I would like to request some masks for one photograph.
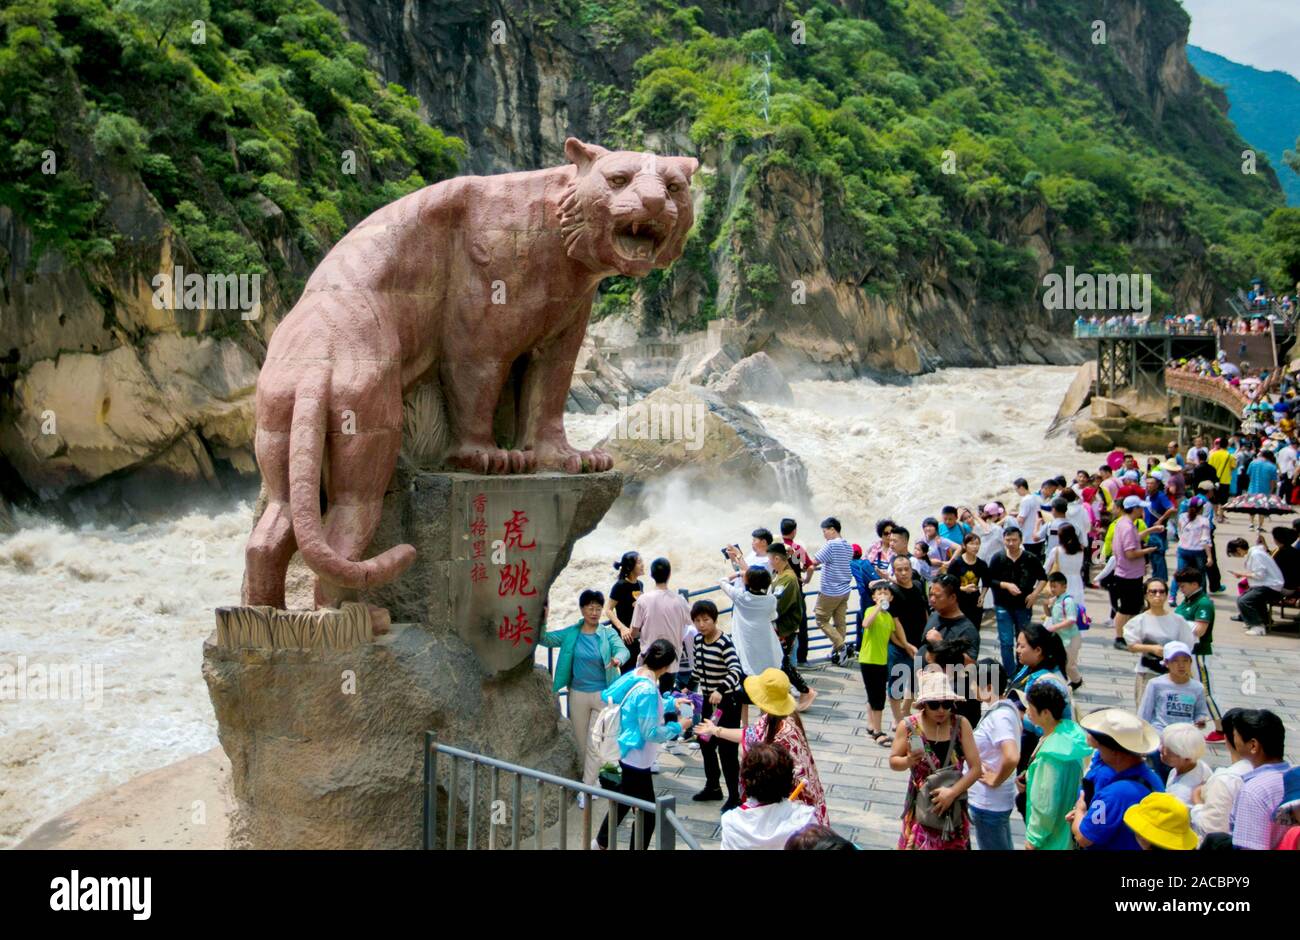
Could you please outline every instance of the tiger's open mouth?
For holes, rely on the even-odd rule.
[[[630,261],[649,261],[656,257],[668,234],[666,226],[657,220],[616,223],[613,240],[616,252],[622,259]]]

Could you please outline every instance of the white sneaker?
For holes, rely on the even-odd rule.
[[[1265,636],[1266,632],[1265,628],[1261,626],[1255,626],[1246,629],[1245,633],[1249,636]]]

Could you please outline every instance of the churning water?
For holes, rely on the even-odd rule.
[[[213,628],[213,608],[238,602],[251,505],[242,502],[218,513],[190,513],[167,521],[123,528],[89,525],[74,530],[26,515],[18,532],[0,542],[0,663],[16,671],[26,662],[30,699],[0,698],[0,847],[15,843],[40,822],[107,788],[217,745],[216,728],[200,669],[202,642]],[[754,501],[741,485],[718,479],[706,490],[670,478],[649,487],[645,512],[632,519],[617,511],[575,547],[572,561],[551,590],[552,624],[573,622],[578,592],[590,586],[609,591],[615,558],[628,549],[672,560],[675,586],[707,587],[725,572],[719,548],[735,541],[748,551],[750,530],[761,525],[776,530],[782,515],[797,515],[802,543],[815,548],[821,541],[817,521],[828,513],[841,517],[849,541],[870,542],[875,518],[889,514],[919,533],[919,520],[947,502],[972,504],[1009,493],[1011,479],[1022,474],[1036,482],[1051,474],[1097,465],[1066,437],[1043,437],[1074,374],[1074,368],[1027,366],[997,369],[944,370],[900,386],[869,382],[798,381],[793,406],[753,405],[772,434],[807,465],[810,510]],[[79,668],[91,694],[42,697],[32,666]],[[611,430],[616,417],[570,415],[567,424],[574,444],[589,447]],[[92,692],[99,675],[99,701]]]

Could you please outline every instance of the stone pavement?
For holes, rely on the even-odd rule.
[[[802,718],[827,796],[830,821],[836,830],[865,849],[896,848],[907,776],[888,767],[888,751],[865,734],[866,694],[855,662],[851,669],[815,661],[801,672],[820,696]],[[1246,524],[1231,517],[1215,536],[1227,591],[1215,597],[1214,655],[1210,659],[1212,692],[1222,711],[1235,707],[1270,708],[1282,718],[1287,728],[1287,757],[1294,763],[1300,762],[1300,641],[1295,634],[1274,633],[1258,638],[1246,636],[1241,625],[1228,619],[1235,614],[1236,581],[1229,573],[1242,567],[1239,560],[1228,559],[1223,549],[1229,538],[1240,535],[1254,542]],[[1079,715],[1111,705],[1134,709],[1134,654],[1112,648],[1114,629],[1104,626],[1108,605],[1104,592],[1088,590],[1087,603],[1095,625],[1084,636],[1080,664],[1085,683],[1074,696]],[[693,803],[689,797],[703,786],[704,774],[698,750],[675,744],[673,753],[661,752],[655,792],[677,797],[677,813],[705,849],[719,846],[719,803]],[[989,612],[981,631],[981,656],[998,657],[996,630]],[[1211,744],[1205,760],[1215,767],[1228,764],[1226,747]],[[1023,820],[1012,813],[1013,845],[1023,845]],[[625,821],[620,841],[625,846],[631,821]],[[888,708],[885,717],[886,731],[893,728]],[[1167,560],[1173,566],[1176,554],[1171,547]],[[602,803],[596,822],[604,817]]]

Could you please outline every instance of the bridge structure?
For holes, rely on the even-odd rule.
[[[1074,329],[1075,338],[1096,340],[1097,346],[1097,376],[1094,393],[1100,397],[1113,398],[1123,391],[1133,389],[1142,397],[1169,399],[1166,383],[1166,366],[1172,360],[1202,356],[1212,358],[1218,354],[1218,335],[1207,325],[1187,325],[1171,329],[1162,323],[1129,325],[1076,323]],[[1172,401],[1166,408],[1166,419],[1172,419]]]
[[[1172,362],[1200,357],[1214,359],[1223,353],[1223,361],[1244,369],[1265,369],[1276,376],[1279,363],[1296,340],[1292,324],[1287,321],[1256,332],[1220,331],[1214,321],[1126,322],[1118,319],[1099,323],[1075,322],[1074,337],[1097,342],[1097,375],[1093,393],[1109,399],[1131,390],[1144,398],[1165,398],[1167,422],[1177,411],[1180,443],[1202,433],[1231,434],[1240,430],[1244,410],[1251,400],[1243,391],[1218,378],[1201,376],[1168,365]]]

